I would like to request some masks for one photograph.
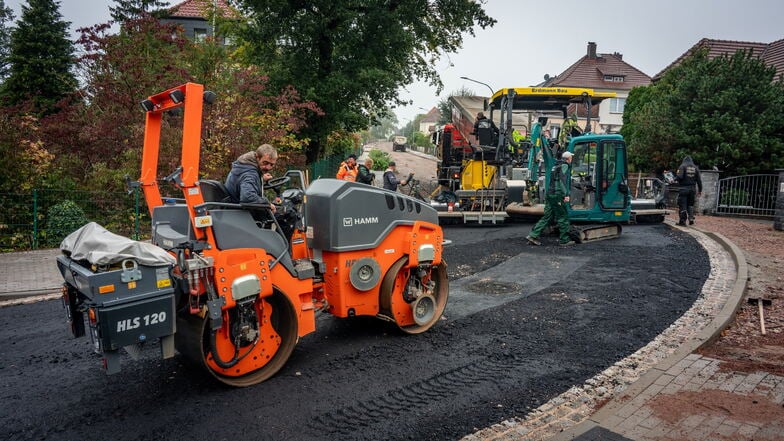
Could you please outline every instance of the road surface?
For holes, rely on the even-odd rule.
[[[125,356],[121,373],[107,377],[100,368],[100,358],[91,352],[89,338],[70,339],[59,300],[0,308],[0,401],[0,439],[27,440],[154,440],[337,440],[382,439],[452,440],[514,416],[522,416],[553,397],[582,382],[648,343],[692,305],[710,271],[707,253],[690,237],[663,224],[627,226],[619,239],[563,248],[556,246],[557,238],[544,237],[544,247],[527,246],[523,238],[531,227],[530,223],[491,227],[447,227],[444,234],[454,243],[445,250],[450,282],[450,300],[442,321],[423,335],[405,336],[384,322],[366,318],[342,320],[326,315],[319,316],[316,332],[301,339],[287,365],[269,381],[246,389],[226,388],[179,356],[161,362],[154,347],[138,362]]]

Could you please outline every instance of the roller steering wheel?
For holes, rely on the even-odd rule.
[[[284,176],[282,177],[274,178],[269,180],[265,182],[264,187],[265,189],[269,189],[274,190],[276,194],[280,195],[280,188],[287,183],[292,179],[288,176]]]

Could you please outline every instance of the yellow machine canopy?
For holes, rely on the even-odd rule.
[[[499,110],[503,99],[513,92],[513,110],[556,110],[561,111],[573,103],[582,103],[588,99],[594,105],[599,103],[605,99],[616,97],[616,92],[597,92],[592,89],[563,87],[523,87],[521,88],[503,88],[494,93],[489,102],[492,107]]]

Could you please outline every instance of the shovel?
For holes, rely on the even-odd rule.
[[[764,306],[773,304],[770,299],[751,297],[748,298],[748,303],[754,305],[754,304],[758,305],[758,310],[760,322],[760,329],[762,335],[766,335],[765,323],[764,318]]]

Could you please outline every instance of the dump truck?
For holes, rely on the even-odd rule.
[[[399,135],[393,137],[393,141],[392,150],[394,151],[398,151],[405,152],[407,147],[406,144],[408,139],[404,136],[399,136]]]
[[[273,376],[286,363],[299,338],[316,331],[316,315],[329,314],[339,318],[370,316],[392,323],[404,334],[420,334],[438,323],[448,300],[448,278],[442,253],[445,240],[435,210],[420,201],[371,186],[332,179],[318,179],[308,186],[303,172],[293,169],[265,186],[281,198],[274,212],[269,204],[244,204],[232,202],[222,182],[201,178],[199,164],[203,105],[216,98],[199,84],[188,83],[146,98],[141,104],[147,116],[140,179],[130,184],[141,188],[151,215],[151,239],[149,244],[115,235],[96,225],[88,225],[66,237],[56,263],[64,279],[62,298],[71,331],[76,338],[88,334],[108,373],[120,372],[124,351],[133,357],[153,346],[159,348],[162,359],[172,357],[177,352],[201,366],[218,381],[236,387],[252,386]],[[165,112],[181,111],[182,139],[180,165],[164,178],[158,176],[161,127]],[[164,194],[163,187],[172,188],[175,195]]]

